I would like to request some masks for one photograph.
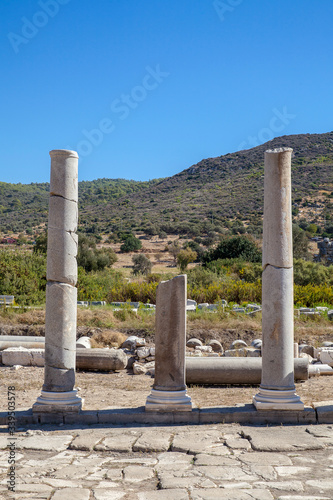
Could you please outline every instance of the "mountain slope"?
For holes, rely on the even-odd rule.
[[[321,223],[332,214],[333,168],[333,132],[322,134],[301,134],[280,137],[254,148],[214,158],[205,159],[174,176],[143,183],[133,181],[102,179],[96,181],[79,183],[80,223],[82,231],[95,232],[110,232],[122,229],[145,230],[152,233],[162,229],[167,232],[201,234],[213,229],[218,231],[231,226],[242,227],[244,221],[250,232],[260,232],[263,207],[263,171],[265,150],[284,146],[293,147],[292,174],[294,212],[298,219],[303,217],[309,222]],[[18,231],[45,223],[47,218],[48,184],[16,185],[0,183],[0,230],[9,232],[12,228]]]

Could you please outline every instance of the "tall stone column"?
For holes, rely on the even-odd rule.
[[[186,311],[187,279],[187,275],[179,275],[168,281],[162,282],[158,285],[156,299],[155,346],[155,380],[151,393],[148,397],[146,403],[145,411],[192,411],[192,406],[191,399],[187,394],[185,380],[185,354],[186,332]]]
[[[48,229],[47,256],[46,312],[45,319],[45,358],[44,383],[40,396],[33,407],[33,411],[46,411],[50,409],[78,411],[82,405],[82,401],[74,388],[75,380],[77,304],[77,263],[76,259],[78,246],[77,228],[78,220],[78,156],[75,151],[63,150],[54,150],[50,152],[51,158],[51,170]]]
[[[293,291],[293,259],[292,236],[291,191],[291,148],[280,148],[265,151],[264,191],[263,265],[262,284],[262,375],[260,388],[258,394],[253,398],[253,402],[258,410],[304,410],[304,405],[296,394],[294,382],[294,357],[293,352],[294,334],[293,330],[294,318]]]

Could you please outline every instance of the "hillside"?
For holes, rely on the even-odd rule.
[[[323,134],[306,134],[283,136],[251,149],[203,160],[172,177],[145,182],[103,179],[79,183],[80,225],[82,232],[109,233],[124,229],[142,230],[149,234],[156,234],[162,230],[168,233],[186,233],[194,236],[214,230],[220,232],[229,227],[242,232],[246,231],[260,235],[263,206],[263,176],[264,150],[288,145],[294,149],[292,168],[294,215],[296,220],[322,225],[330,221],[333,205],[333,132]],[[31,234],[36,227],[43,227],[47,221],[48,183],[26,185],[0,183],[0,231],[4,234],[27,231]]]

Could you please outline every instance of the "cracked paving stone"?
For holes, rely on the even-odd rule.
[[[56,491],[52,497],[52,500],[62,500],[66,499],[75,500],[89,500],[90,498],[90,491],[89,489],[77,488],[66,488]]]
[[[94,486],[95,490],[97,488],[103,488],[101,489],[113,488],[111,489],[119,487],[119,484],[120,483],[111,481],[103,480],[98,483],[98,484]]]
[[[309,450],[323,449],[325,447],[323,443],[303,429],[290,427],[273,427],[269,428],[269,432],[265,432],[266,429],[260,428],[244,427],[242,431],[243,435],[249,439],[253,449],[257,451],[282,451]]]
[[[160,432],[156,433],[155,431],[145,431],[142,435],[136,442],[133,447],[133,451],[150,452],[160,452],[167,451],[169,448],[171,440],[171,433],[166,433]]]
[[[297,474],[308,474],[313,470],[309,467],[299,466],[276,466],[275,469],[278,475],[284,477],[285,477]]]
[[[53,477],[60,479],[70,479],[74,478],[81,479],[85,477],[89,474],[90,470],[91,472],[95,472],[97,471],[97,467],[91,467],[89,468],[85,466],[77,465],[69,465],[65,467],[57,470],[53,475]]]
[[[251,449],[251,445],[248,440],[240,437],[230,437],[225,440],[225,443],[228,448],[242,450],[249,450]]]
[[[7,468],[8,466],[8,450],[5,451],[1,452],[0,453],[0,467],[4,467]],[[24,456],[24,455],[20,453],[16,453],[15,456],[15,461],[17,462],[21,460]]]
[[[200,466],[195,469],[208,478],[221,481],[222,480],[229,480],[250,481],[254,481],[258,480],[258,476],[254,475],[242,470],[241,468],[237,468],[225,466]]]
[[[323,438],[332,438],[333,440],[333,426],[331,425],[322,425],[318,426],[313,425],[306,428],[307,432],[316,437]]]
[[[133,446],[137,439],[141,436],[141,432],[132,431],[129,433],[118,433],[114,435],[105,437],[101,443],[96,445],[94,449],[98,451],[103,451],[126,452],[131,452]]]
[[[251,473],[252,473],[263,479],[267,481],[275,480],[277,479],[277,475],[273,467],[269,465],[263,466],[265,465],[251,465],[250,468]]]
[[[108,459],[108,465],[112,465],[113,462],[117,464],[130,464],[145,465],[149,466],[149,465],[153,466],[157,464],[158,460],[155,458],[145,458],[140,455],[138,457],[134,457],[128,458],[129,457],[123,458],[118,458],[120,457]],[[190,458],[193,459],[193,457]]]
[[[295,481],[297,480],[293,481],[272,481],[268,483],[264,482],[258,482],[254,483],[255,488],[256,487],[263,488],[267,488],[285,491],[298,492],[303,492],[304,489],[301,481]]]
[[[94,489],[93,492],[94,496],[94,500],[118,500],[122,499],[126,494],[127,496],[127,492],[121,491],[112,491],[112,497],[110,497],[110,490],[108,489]]]
[[[78,487],[77,483],[73,481],[69,480],[60,479],[45,477],[47,478],[40,479],[41,483],[46,484],[53,487],[54,488],[74,488]]]
[[[292,465],[292,461],[288,456],[278,453],[270,452],[272,453],[264,452],[252,452],[250,453],[244,453],[238,457],[240,461],[245,463],[249,465],[251,464],[256,465],[266,465],[268,464],[272,466],[285,465]]]
[[[75,437],[71,444],[70,444],[69,448],[75,450],[89,451],[93,450],[95,445],[96,445],[104,438],[105,434],[106,433],[99,433],[88,431],[90,432],[86,432],[82,433]]]
[[[229,454],[230,450],[226,447],[222,439],[222,432],[215,430],[210,431],[206,431],[201,433],[190,431],[182,433],[176,434],[173,439],[172,445],[171,447],[172,451],[175,451],[193,454],[202,453],[210,453],[211,448],[212,449],[218,445],[223,451],[219,454]]]
[[[139,482],[148,480],[154,478],[154,472],[152,468],[150,468],[143,466],[142,466],[131,465],[124,468],[123,471],[124,476],[124,480],[128,482]]]
[[[45,451],[59,452],[67,449],[69,445],[73,439],[73,435],[51,435],[43,436],[37,435],[34,435],[23,438],[19,438],[16,443],[16,449],[46,450]]]
[[[172,490],[171,488],[167,490],[150,491],[144,492],[139,492],[137,495],[138,500],[189,500],[189,495],[186,490],[176,489]]]
[[[297,496],[291,495],[281,495],[283,496],[279,496],[277,500],[332,500],[328,497],[314,495],[308,496],[303,496],[295,495]]]
[[[217,488],[216,484],[212,481],[204,477],[183,477],[163,476],[160,480],[161,489],[168,489],[187,488],[185,489],[192,488]]]
[[[29,483],[31,484],[19,484],[21,483],[17,484],[15,488],[16,492],[21,493],[25,492],[28,493],[46,493],[50,495],[53,488],[50,486],[43,484]]]
[[[274,500],[273,495],[267,490],[231,490],[220,489],[216,490],[195,490],[191,491],[191,500]]]
[[[119,481],[123,480],[123,469],[117,468],[110,468],[112,469],[107,469],[105,474],[104,478],[113,481]]]
[[[228,457],[224,456],[205,454],[197,454],[195,460],[195,466],[206,466],[210,465],[215,466],[239,466],[241,465],[238,461],[233,458]]]
[[[99,456],[96,454],[92,454],[88,456],[80,456],[78,457],[75,452],[74,459],[72,462],[72,465],[77,465],[91,468],[103,466],[110,461],[110,457],[103,457]]]
[[[166,452],[158,455],[157,457],[159,465],[176,464],[188,464],[192,463],[193,459],[193,456],[178,452]]]
[[[322,479],[320,480],[310,480],[306,481],[306,485],[308,485],[312,487],[314,487],[321,490],[328,490],[331,492],[333,492],[333,480],[328,480]]]

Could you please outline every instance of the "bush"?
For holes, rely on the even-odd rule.
[[[0,295],[14,295],[16,303],[20,305],[37,305],[45,302],[46,272],[46,258],[44,254],[13,252],[5,250],[0,252]]]
[[[135,255],[132,257],[133,265],[133,274],[135,275],[142,274],[146,274],[146,275],[151,273],[152,266],[152,262],[143,254],[137,254],[139,255]]]
[[[245,261],[254,262],[261,262],[261,252],[257,247],[255,243],[248,238],[243,236],[228,238],[222,240],[219,244],[216,249],[211,250],[207,252],[203,255],[203,260],[204,264],[211,262],[218,259],[239,258]]]
[[[197,256],[196,252],[190,249],[191,248],[187,248],[185,249],[180,251],[177,256],[177,264],[179,265],[181,272],[185,271],[189,263],[193,262],[196,260]]]
[[[47,252],[47,233],[45,232],[36,238],[35,247],[34,245],[33,252],[35,253],[39,253],[46,254]]]
[[[141,241],[133,235],[131,234],[125,239],[124,243],[120,246],[120,251],[124,253],[129,252],[135,251],[141,249],[142,245]]]
[[[309,241],[307,236],[305,232],[297,225],[293,224],[292,228],[293,242],[293,257],[298,259],[302,258],[308,260],[310,256],[308,250]]]
[[[78,293],[78,300],[106,300],[109,292],[111,288],[123,282],[122,274],[118,271],[111,269],[105,269],[101,271],[89,272],[89,273],[80,266],[78,269],[78,281],[77,285]]]
[[[295,285],[307,286],[310,285],[333,285],[333,278],[332,273],[330,267],[327,267],[322,264],[318,263],[310,262],[306,262],[303,260],[294,260],[294,281]]]
[[[117,261],[117,257],[115,253],[112,249],[105,249],[107,248],[97,249],[96,246],[95,239],[91,237],[84,235],[79,234],[79,239],[77,260],[78,266],[84,268],[87,272],[93,271],[102,270],[106,267],[110,267]]]

